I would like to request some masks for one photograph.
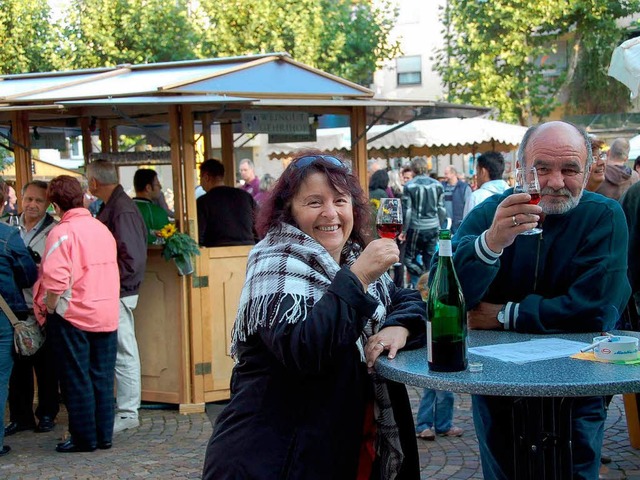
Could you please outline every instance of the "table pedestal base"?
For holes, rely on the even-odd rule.
[[[516,442],[514,454],[514,460],[516,479],[521,480],[564,479],[572,477],[571,428],[571,412],[572,398],[556,397],[537,398],[533,397],[524,397],[516,400],[513,405],[512,414],[514,430],[513,435]]]

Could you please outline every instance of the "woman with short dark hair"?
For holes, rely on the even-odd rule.
[[[236,478],[295,479],[419,479],[419,467],[416,443],[408,397],[404,385],[388,382],[376,375],[372,365],[383,352],[393,358],[399,349],[424,344],[425,308],[417,291],[395,288],[385,271],[398,260],[398,248],[392,239],[379,239],[369,242],[371,213],[367,199],[358,182],[339,157],[322,155],[318,150],[298,153],[279,179],[257,222],[259,233],[266,236],[249,254],[246,279],[232,335],[232,354],[238,359],[231,381],[232,400],[218,418],[206,453],[204,479]]]
[[[47,196],[60,220],[47,237],[40,278],[34,289],[34,309],[39,320],[48,322],[48,330],[58,363],[60,383],[68,413],[70,438],[56,446],[56,451],[64,453],[93,451],[97,448],[111,449],[114,419],[114,376],[117,345],[117,332],[119,308],[119,276],[115,241],[110,231],[83,206],[84,192],[78,180],[69,176],[58,176],[49,183]]]

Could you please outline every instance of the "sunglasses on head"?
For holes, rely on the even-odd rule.
[[[309,156],[304,156],[300,158],[293,163],[293,166],[297,168],[303,168],[308,166],[312,164],[321,159],[334,166],[346,169],[344,163],[337,158],[333,156],[321,155],[313,155]]]

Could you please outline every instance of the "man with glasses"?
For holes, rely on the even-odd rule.
[[[140,169],[135,172],[133,180],[133,184],[136,194],[133,200],[140,211],[148,231],[147,241],[149,245],[156,243],[158,236],[155,234],[170,222],[166,211],[154,203],[161,196],[162,188],[156,171],[149,169]]]
[[[627,277],[627,228],[623,212],[617,202],[585,190],[593,158],[589,139],[585,132],[572,124],[555,121],[531,127],[524,136],[518,152],[517,167],[537,168],[542,196],[538,205],[530,204],[531,195],[508,190],[502,195],[489,198],[470,212],[453,239],[454,262],[468,308],[468,325],[470,329],[488,329],[547,334],[606,331],[614,327],[629,298],[630,289]],[[516,404],[517,398],[474,395],[472,399],[474,421],[485,479],[514,479],[514,447],[517,443],[513,433],[512,410]],[[574,397],[571,407],[573,478],[598,478],[605,414],[604,397]],[[542,217],[543,234],[519,235],[535,226]]]

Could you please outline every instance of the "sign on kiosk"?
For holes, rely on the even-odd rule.
[[[243,133],[261,133],[276,134],[305,135],[309,135],[309,114],[305,112],[289,111],[284,111],[246,110],[242,112],[242,129]]]

